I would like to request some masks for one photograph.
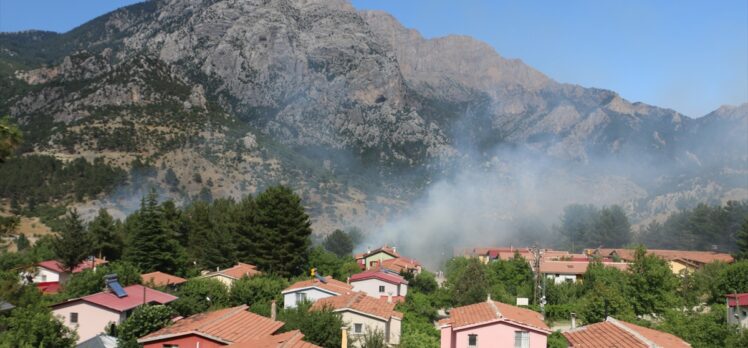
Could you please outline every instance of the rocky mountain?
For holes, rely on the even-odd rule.
[[[62,158],[103,156],[117,166],[128,167],[136,157],[150,164],[158,173],[146,180],[162,185],[171,197],[192,197],[206,187],[214,197],[239,196],[276,182],[289,183],[304,197],[320,230],[386,219],[422,195],[431,183],[466,167],[479,167],[507,149],[521,149],[558,165],[553,170],[597,182],[604,189],[606,183],[617,182],[629,192],[622,201],[636,218],[644,220],[698,201],[748,198],[748,106],[725,107],[696,120],[667,109],[626,101],[614,92],[559,83],[518,60],[505,59],[486,44],[462,35],[425,40],[417,31],[406,28],[385,12],[357,11],[345,0],[153,0],[116,10],[66,33],[32,32],[0,34],[0,111],[19,121],[27,133],[27,152],[49,153]],[[105,205],[120,206],[122,195],[103,200]],[[166,175],[173,170],[177,182]]]

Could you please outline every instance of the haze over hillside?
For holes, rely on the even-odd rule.
[[[327,233],[336,227],[361,226],[371,233],[371,242],[392,242],[411,246],[430,238],[439,243],[446,236],[460,235],[463,243],[531,243],[514,235],[529,219],[541,223],[535,230],[547,231],[565,205],[572,203],[621,204],[635,222],[644,222],[702,202],[714,203],[748,198],[748,104],[721,108],[697,120],[668,109],[627,101],[612,91],[559,83],[518,60],[507,60],[485,43],[460,35],[427,40],[382,11],[356,11],[347,1],[283,0],[257,1],[155,0],[126,7],[91,21],[67,33],[31,32],[0,34],[0,112],[20,122],[27,136],[26,151],[50,154],[64,159],[105,157],[109,163],[129,170],[136,157],[154,167],[155,174],[131,173],[128,183],[111,196],[85,203],[83,207],[105,206],[130,212],[149,183],[161,185],[165,196],[186,201],[207,188],[213,197],[239,197],[275,183],[288,184],[301,194],[314,220],[317,233]]]

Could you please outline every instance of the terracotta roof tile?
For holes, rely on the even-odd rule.
[[[735,307],[736,303],[735,298],[737,297],[739,306],[748,306],[748,293],[741,293],[737,294],[729,294],[725,296],[728,300],[728,305],[731,307]]]
[[[335,311],[340,311],[349,309],[361,312],[388,320],[392,317],[402,319],[404,314],[395,310],[396,302],[389,303],[384,299],[371,297],[362,292],[352,292],[337,296],[329,297],[317,300],[310,309],[317,310],[330,306]]]
[[[382,252],[386,253],[394,257],[400,257],[400,256],[396,251],[395,247],[390,247],[385,244],[385,245],[376,249],[371,250],[367,252],[363,255],[364,258],[377,253]]]
[[[74,299],[54,305],[53,307],[57,307],[78,301],[84,301],[108,308],[119,312],[123,312],[137,307],[141,305],[145,302],[163,304],[169,303],[177,299],[175,296],[140,285],[131,285],[124,288],[127,296],[120,298],[113,293],[109,292],[102,292]]]
[[[248,264],[239,262],[235,265],[229,268],[208,273],[202,277],[213,277],[219,275],[224,275],[234,279],[239,279],[246,275],[246,276],[250,277],[262,274],[255,265]]]
[[[580,275],[585,273],[590,263],[585,261],[542,261],[540,265],[540,272],[546,274],[573,274]],[[623,271],[628,270],[629,264],[620,262],[621,263],[607,262],[602,264],[607,267],[612,267]]]
[[[315,278],[298,282],[291,285],[281,292],[284,293],[291,292],[298,289],[315,287],[321,289],[338,294],[342,294],[350,291],[354,288],[348,284],[334,279],[330,276],[325,277],[327,282],[324,283]]]
[[[350,282],[355,282],[370,279],[378,279],[395,285],[400,284],[409,284],[402,276],[393,273],[378,269],[372,269],[370,270],[355,274],[350,277]]]
[[[244,305],[194,315],[180,320],[169,326],[140,338],[137,342],[141,343],[186,335],[192,333],[214,338],[228,343],[239,342],[271,335],[285,324],[247,311],[248,306]]]
[[[285,333],[253,339],[228,345],[226,348],[320,348],[320,347],[311,343],[302,340],[304,336],[299,330],[294,330]]]
[[[104,264],[108,263],[105,259],[94,258],[93,263],[89,260],[84,260],[74,268],[72,273],[78,273],[91,268],[100,266]],[[63,273],[65,272],[62,265],[59,261],[55,260],[48,260],[37,263],[37,266],[42,267],[54,271],[58,273]]]
[[[156,271],[156,272],[147,273],[141,275],[141,279],[144,284],[152,283],[156,286],[160,286],[177,285],[186,282],[187,280],[183,278],[169,274],[161,272]]]
[[[668,261],[673,260],[681,259],[701,264],[705,264],[718,261],[729,263],[733,262],[734,258],[729,254],[710,251],[693,251],[675,250],[653,249],[647,249],[648,254],[652,254],[660,257]],[[606,256],[610,255],[614,252],[623,260],[631,261],[634,259],[635,249],[627,249],[602,248],[598,249],[600,254]]]
[[[654,347],[681,348],[690,347],[690,344],[675,336],[670,334],[614,319],[610,317],[604,322],[592,324],[568,331],[563,334],[569,343],[569,347],[578,348],[606,348],[610,347],[625,348]]]
[[[418,269],[421,266],[419,262],[413,259],[408,258],[404,257],[397,257],[397,258],[385,260],[381,262],[381,267],[392,271],[397,273],[414,269]]]
[[[542,319],[541,314],[531,310],[510,305],[494,301],[487,301],[479,303],[453,308],[449,313],[450,317],[439,322],[442,325],[451,325],[454,329],[471,325],[495,321],[505,321],[512,322],[547,332],[550,330],[546,323]]]

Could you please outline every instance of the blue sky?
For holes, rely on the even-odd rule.
[[[550,1],[407,0],[352,0],[358,9],[380,9],[391,13],[406,26],[418,30],[427,38],[456,34],[469,35],[489,43],[504,57],[520,59],[558,81],[614,90],[627,99],[671,108],[693,117],[701,116],[722,105],[748,102],[748,0],[699,1],[685,0],[660,1],[642,0],[612,1],[584,0]],[[0,31],[15,31],[29,29],[42,29],[63,32],[118,7],[139,1],[129,0],[0,0]]]

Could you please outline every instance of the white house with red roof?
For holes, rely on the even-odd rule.
[[[354,255],[354,257],[362,270],[367,270],[381,268],[385,268],[394,272],[397,273],[407,272],[415,275],[420,273],[422,269],[421,264],[417,261],[413,259],[401,256],[395,247],[390,247],[385,244],[384,246],[373,250],[367,250],[367,252]]]
[[[395,310],[395,302],[379,298],[374,298],[362,292],[350,292],[342,295],[322,299],[316,302],[312,305],[311,310],[319,310],[327,307],[336,313],[340,313],[343,320],[348,326],[348,330],[351,337],[351,347],[360,347],[358,339],[367,333],[378,331],[383,334],[388,345],[399,345],[401,334],[401,325],[403,317],[403,313]]]
[[[441,333],[441,348],[505,347],[532,348],[545,348],[547,343],[547,337],[552,332],[543,320],[541,314],[531,310],[493,301],[489,297],[487,301],[479,303],[455,308],[449,311],[449,318],[443,319],[439,321]]]
[[[726,295],[727,309],[727,318],[728,322],[737,325],[739,325],[744,328],[748,328],[748,293],[740,293],[738,294],[732,294]]]
[[[79,264],[70,272],[66,271],[60,262],[56,260],[48,260],[37,263],[35,272],[32,274],[24,274],[23,276],[35,284],[39,290],[46,294],[57,293],[61,285],[68,281],[73,274],[79,273],[87,269],[94,269],[108,262],[104,259],[100,259],[94,257],[83,261]]]
[[[381,298],[393,297],[399,300],[404,298],[407,294],[408,282],[400,275],[384,269],[372,269],[351,276],[349,284],[353,287],[353,291],[358,291],[363,292],[372,297]]]
[[[235,265],[225,269],[218,269],[214,272],[207,272],[201,277],[206,278],[210,278],[218,280],[223,283],[228,287],[231,287],[235,281],[243,277],[251,277],[262,274],[255,265],[239,262]]]
[[[298,282],[291,285],[282,291],[284,299],[284,308],[295,308],[297,304],[305,301],[314,302],[321,299],[329,297],[338,296],[352,291],[353,287],[346,283],[333,279],[330,275],[321,279],[315,278]]]
[[[139,285],[132,285],[121,289],[122,293],[118,296],[117,292],[114,288],[101,292],[79,298],[75,298],[52,306],[52,314],[60,319],[68,327],[76,331],[79,337],[78,343],[85,341],[105,331],[109,325],[122,323],[135,308],[144,304],[166,304],[178,299],[175,296]]]

